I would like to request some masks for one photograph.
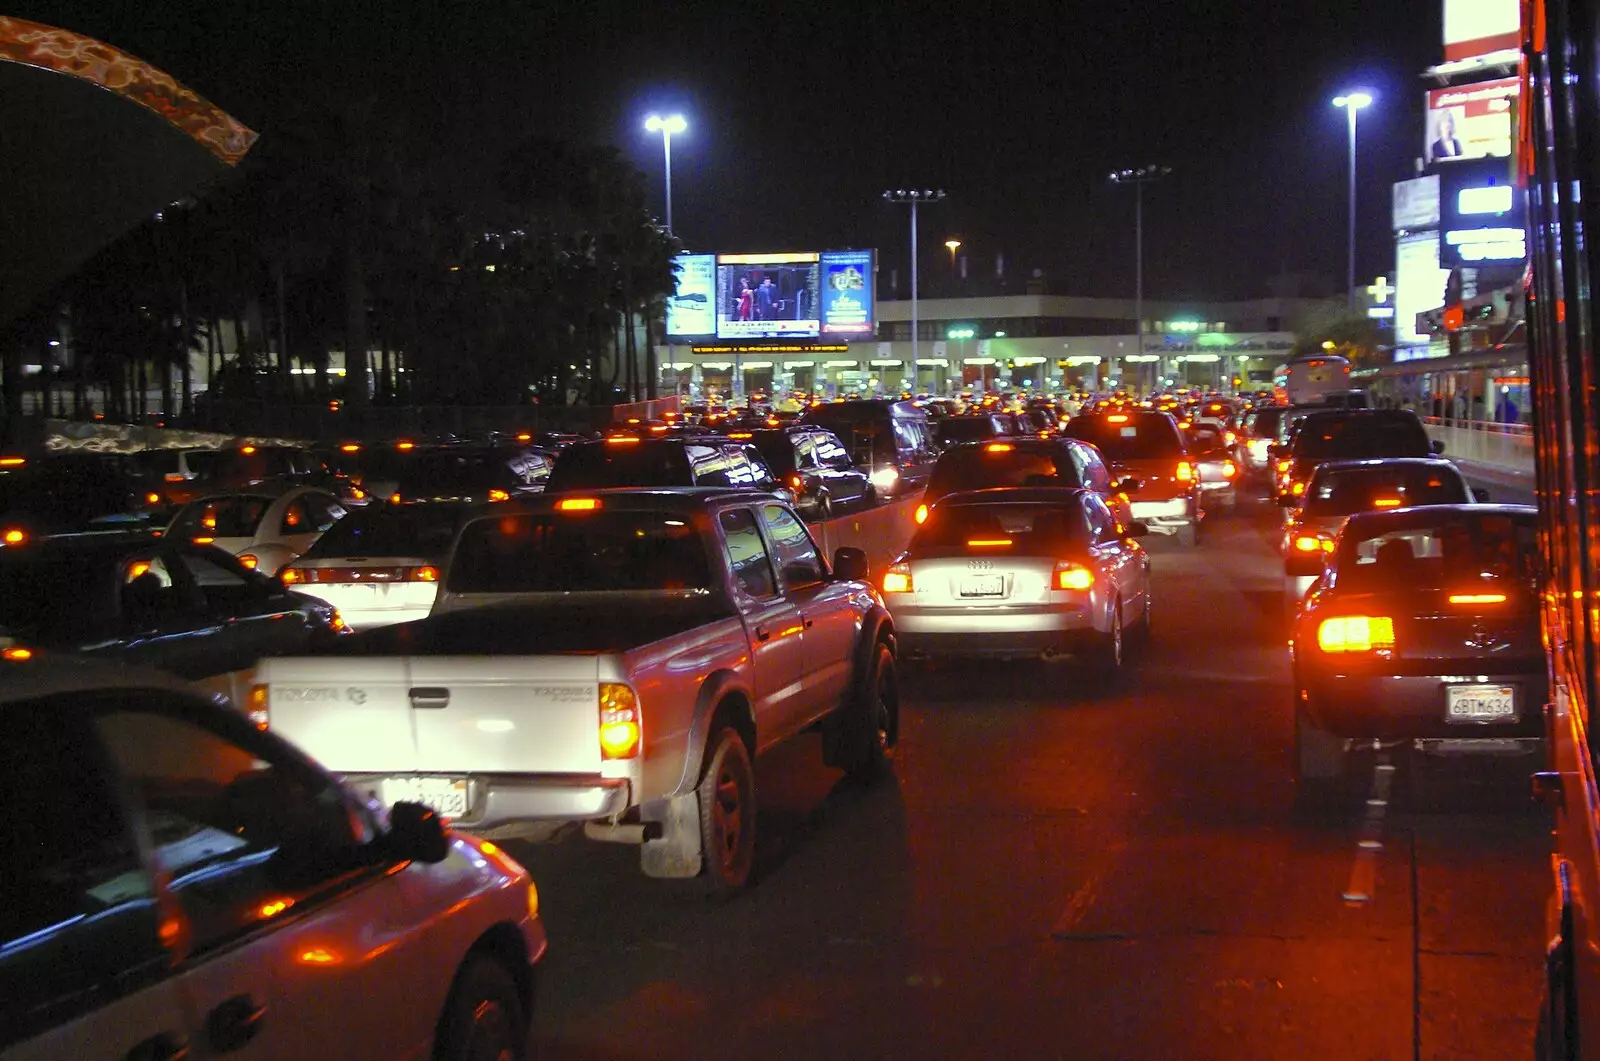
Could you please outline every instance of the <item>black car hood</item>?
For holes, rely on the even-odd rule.
[[[737,614],[717,596],[675,597],[629,594],[601,594],[604,599],[576,600],[569,595],[553,596],[548,601],[508,603],[450,612],[341,638],[323,654],[365,656],[404,655],[492,655],[597,654],[628,651]]]

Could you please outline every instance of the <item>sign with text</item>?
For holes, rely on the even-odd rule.
[[[1437,227],[1440,217],[1440,181],[1437,174],[1393,183],[1392,214],[1392,227],[1394,231],[1410,231],[1431,229]]]
[[[667,300],[666,329],[668,337],[710,337],[716,335],[715,303],[715,256],[707,254],[685,254],[674,257],[673,264],[677,280],[675,293]]]
[[[1425,160],[1429,165],[1488,157],[1509,158],[1515,139],[1514,125],[1520,82],[1516,76],[1428,91],[1428,121],[1425,138]]]
[[[875,266],[873,250],[827,251],[821,254],[821,308],[820,329],[822,334],[847,334],[869,335],[875,331],[874,308]]]

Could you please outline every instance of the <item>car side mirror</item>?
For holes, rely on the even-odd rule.
[[[1490,503],[1491,497],[1489,490],[1481,487],[1472,487],[1471,492],[1475,502],[1481,504],[1486,503]]]
[[[1320,577],[1324,570],[1324,559],[1321,552],[1302,552],[1296,551],[1288,555],[1285,560],[1285,566],[1286,574],[1291,577]]]
[[[842,545],[834,553],[832,566],[834,579],[840,581],[870,581],[870,570],[867,554],[861,549]]]
[[[1133,493],[1142,488],[1145,484],[1143,479],[1133,476],[1126,476],[1112,483],[1112,489],[1117,492],[1124,493]]]
[[[1445,443],[1441,440],[1431,440],[1429,446],[1430,452],[1436,455],[1441,454],[1445,451]]]
[[[1122,537],[1126,539],[1133,539],[1146,537],[1149,533],[1149,528],[1146,522],[1137,520],[1133,520],[1123,527]]]
[[[385,853],[399,861],[409,860],[430,864],[442,862],[447,856],[449,849],[448,830],[443,818],[432,808],[421,803],[401,801],[394,804],[390,813],[390,827],[386,836]]]

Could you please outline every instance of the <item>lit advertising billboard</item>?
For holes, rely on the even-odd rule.
[[[1448,61],[1467,60],[1503,50],[1514,50],[1520,47],[1521,12],[1519,0],[1444,0],[1442,25],[1444,58]]]
[[[1448,271],[1440,268],[1439,237],[1436,232],[1399,238],[1396,245],[1396,271],[1394,303],[1395,317],[1395,339],[1397,346],[1413,345],[1428,342],[1430,337],[1416,330],[1417,314],[1443,307]]]
[[[821,258],[821,304],[820,327],[823,335],[872,335],[875,331],[875,256],[872,250],[823,252]]]
[[[1519,78],[1509,77],[1448,88],[1431,90],[1427,94],[1428,119],[1425,137],[1425,161],[1430,164],[1488,157],[1510,157],[1515,140],[1514,119],[1520,85]]]
[[[668,337],[710,337],[716,335],[716,285],[715,254],[682,254],[673,259],[676,282],[676,291],[667,301],[666,328]]]
[[[1392,201],[1392,227],[1394,231],[1410,231],[1431,229],[1438,226],[1440,218],[1440,177],[1434,174],[1394,183]]]
[[[1471,267],[1520,263],[1527,258],[1525,227],[1525,199],[1508,175],[1505,161],[1491,159],[1456,165],[1440,171],[1440,265],[1447,269],[1465,265]]]
[[[814,252],[762,254],[719,254],[716,259],[716,333],[719,339],[814,338],[820,333],[819,300],[820,253]]]

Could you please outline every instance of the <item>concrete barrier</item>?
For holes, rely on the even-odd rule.
[[[1444,457],[1532,479],[1534,472],[1533,438],[1526,425],[1512,425],[1487,422],[1446,423],[1434,418],[1424,418],[1425,428],[1430,438],[1445,443]]]
[[[915,527],[914,514],[920,499],[920,492],[912,497],[867,510],[840,516],[828,521],[809,524],[819,544],[829,556],[840,546],[860,547],[867,553],[874,581],[879,581],[884,569],[905,547]]]

